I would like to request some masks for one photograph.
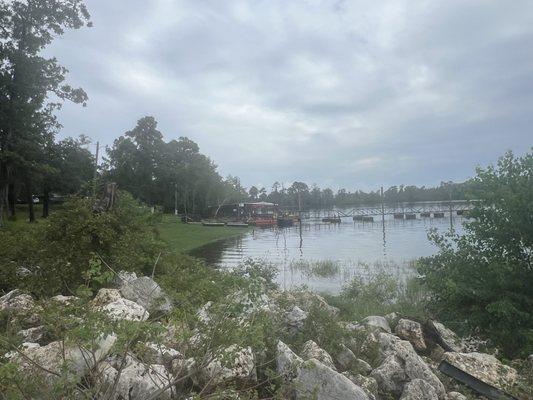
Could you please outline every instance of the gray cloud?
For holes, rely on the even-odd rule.
[[[524,152],[533,144],[530,128],[533,122],[533,56],[530,50],[533,43],[532,2],[452,1],[249,1],[95,0],[87,2],[93,16],[94,28],[67,33],[48,50],[70,69],[70,81],[85,88],[91,98],[86,109],[67,104],[60,114],[64,136],[83,133],[108,145],[144,115],[154,115],[167,139],[185,135],[198,142],[202,150],[216,161],[222,174],[240,175],[245,185],[302,180],[335,187],[368,188],[400,183],[432,185],[448,179],[460,180],[472,175],[475,166],[492,162],[507,149]]]

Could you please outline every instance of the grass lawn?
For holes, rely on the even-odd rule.
[[[250,228],[224,227],[210,227],[194,224],[183,224],[180,219],[172,215],[164,215],[163,220],[157,227],[161,239],[168,243],[173,250],[183,252],[187,252],[211,242],[239,235],[249,231]]]
[[[15,209],[16,211],[16,220],[9,220],[5,214],[4,216],[4,221],[6,229],[14,229],[19,230],[29,226],[28,206],[24,204],[17,204]],[[39,222],[42,218],[42,204],[34,204],[34,210],[36,221]],[[52,213],[56,206],[52,205],[50,208]]]

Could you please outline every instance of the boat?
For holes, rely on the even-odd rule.
[[[289,227],[293,226],[295,221],[294,220],[293,218],[292,218],[281,217],[277,219],[277,225],[281,227]]]
[[[242,222],[228,222],[227,221],[226,226],[231,227],[238,227],[242,228],[250,226],[249,225],[249,224]]]
[[[259,227],[265,227],[276,226],[278,222],[277,223],[277,219],[271,218],[256,218],[258,219],[254,219],[251,223],[252,224]]]
[[[225,226],[225,223],[221,222],[217,222],[203,221],[202,224],[203,226],[216,227],[221,227]]]
[[[322,219],[322,222],[335,223],[341,223],[341,218],[339,217],[327,217]]]

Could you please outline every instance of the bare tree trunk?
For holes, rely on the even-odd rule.
[[[15,208],[16,202],[16,197],[15,184],[11,183],[8,187],[7,199],[8,205],[8,214],[9,218],[14,218],[16,214],[16,206]]]
[[[32,187],[31,182],[28,178],[25,185],[26,187],[26,196],[28,205],[28,209],[29,221],[31,223],[35,222],[35,216],[33,198]]]

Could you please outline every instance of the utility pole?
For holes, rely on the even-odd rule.
[[[98,163],[99,153],[99,141],[97,141],[96,146],[95,163],[94,167],[93,182],[93,198],[96,194],[96,190],[97,174]]]
[[[381,209],[382,219],[383,229],[385,225],[385,221],[384,204],[384,200],[383,187],[382,185],[380,189],[381,203]]]

